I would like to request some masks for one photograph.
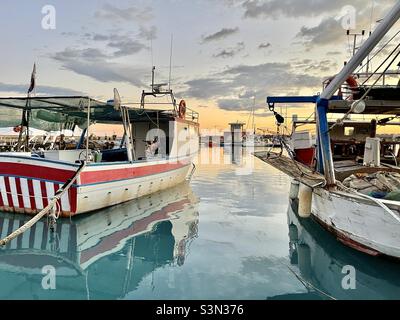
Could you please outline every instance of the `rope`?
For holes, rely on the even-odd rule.
[[[56,193],[54,197],[45,208],[25,224],[0,241],[0,246],[3,246],[29,229],[37,222],[43,217],[51,211],[60,199],[70,188],[76,180],[86,165],[86,162],[83,162],[79,168],[74,174],[74,176],[65,183]]]
[[[296,273],[289,265],[285,264],[285,265],[295,276],[306,288],[308,291],[310,287],[311,288],[313,289],[324,296],[332,300],[337,300],[337,299],[333,297],[319,289],[309,282],[307,281]]]

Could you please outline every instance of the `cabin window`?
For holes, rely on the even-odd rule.
[[[354,127],[345,127],[344,130],[344,136],[352,136],[354,133]]]

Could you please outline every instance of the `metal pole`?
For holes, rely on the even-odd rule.
[[[400,2],[397,2],[381,23],[380,23],[376,29],[371,35],[364,43],[356,53],[350,60],[342,70],[331,82],[324,90],[320,97],[322,99],[330,99],[333,95],[345,81],[354,71],[370,53],[374,48],[382,39],[390,29],[397,21],[400,17]]]
[[[90,119],[91,105],[90,96],[88,99],[87,122],[86,139],[86,160],[88,163],[89,159],[89,135]]]
[[[322,152],[323,162],[323,167],[328,185],[334,185],[336,181],[334,171],[333,158],[331,150],[331,146],[328,121],[327,120],[327,116],[329,100],[346,80],[370,53],[397,21],[400,17],[400,0],[394,6],[381,23],[355,54],[341,71],[331,82],[325,89],[317,100],[317,111],[320,148]]]

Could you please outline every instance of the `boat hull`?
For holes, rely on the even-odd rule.
[[[57,209],[63,217],[68,217],[105,208],[141,197],[176,185],[184,181],[191,167],[191,157],[186,157],[178,160],[155,160],[136,163],[89,164],[80,174],[75,183],[62,197],[57,204]],[[30,214],[35,214],[45,207],[54,196],[58,189],[69,179],[73,176],[78,167],[77,164],[23,157],[1,156],[0,161],[0,211]]]
[[[375,256],[382,255],[396,258],[400,258],[400,223],[396,220],[380,206],[370,201],[342,192],[332,192],[319,188],[314,190],[313,195],[313,206],[312,213],[315,219],[326,229],[335,235],[339,241],[359,251]],[[390,207],[395,214],[399,215],[399,209],[397,204]]]

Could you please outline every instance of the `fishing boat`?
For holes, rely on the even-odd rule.
[[[400,199],[398,195],[400,187],[398,182],[400,169],[396,164],[398,155],[392,157],[394,164],[388,163],[385,151],[388,145],[394,150],[399,141],[384,141],[375,135],[377,125],[387,124],[400,116],[400,86],[388,86],[384,82],[391,65],[397,62],[399,45],[393,50],[381,66],[387,65],[383,72],[374,71],[375,81],[358,84],[355,71],[387,33],[400,17],[400,3],[396,3],[387,16],[339,73],[325,82],[324,89],[320,95],[304,97],[267,97],[269,109],[275,114],[278,124],[284,119],[275,110],[275,103],[313,103],[316,107],[316,144],[312,161],[300,161],[298,154],[284,143],[288,156],[283,153],[256,153],[256,156],[292,177],[294,181],[292,185],[291,196],[299,199],[299,215],[304,218],[312,217],[344,244],[365,253],[375,256],[387,256],[400,259]],[[371,116],[370,124],[354,124],[351,130],[346,130],[347,121],[352,114]],[[328,114],[345,114],[333,124],[328,122]],[[364,190],[366,183],[374,185],[376,189]],[[377,84],[383,79],[382,85]]]
[[[24,233],[22,237],[13,240],[0,250],[0,299],[65,299],[69,297],[83,299],[113,299],[124,298],[127,294],[136,290],[142,281],[149,277],[159,269],[171,266],[179,267],[184,265],[192,242],[198,235],[198,199],[193,193],[189,182],[184,182],[176,186],[111,208],[101,214],[83,215],[72,220],[66,219],[59,220],[56,229],[52,233],[46,220],[40,221]],[[0,217],[0,233],[3,237],[12,229],[25,223],[26,216],[6,213]],[[53,266],[57,271],[57,290],[44,290],[40,284],[43,277],[43,266]],[[110,267],[113,271],[113,282],[109,279]],[[25,281],[27,277],[31,278],[30,282]],[[34,286],[29,282],[38,283]]]
[[[114,99],[106,102],[102,102],[87,96],[33,96],[0,98],[0,108],[10,110],[22,119],[18,128],[20,132],[16,151],[0,153],[0,211],[30,214],[36,214],[46,208],[57,195],[55,208],[57,216],[68,217],[105,208],[175,186],[185,180],[193,168],[192,161],[198,151],[199,131],[199,117],[198,113],[186,107],[186,102],[182,99],[178,105],[171,89],[163,89],[163,84],[154,84],[154,67],[153,72],[151,90],[142,92],[140,106],[136,107],[122,105],[118,90],[114,89]],[[31,146],[29,137],[30,127],[54,127],[75,130],[77,126],[83,130],[79,140],[73,148],[68,148],[62,139],[50,146],[46,145]],[[120,125],[123,137],[119,144],[116,141],[106,147],[97,144],[92,140],[91,127],[99,124]],[[169,102],[153,102],[158,97],[169,98]],[[147,106],[157,104],[166,105],[161,109]],[[149,103],[149,96],[154,100]]]

